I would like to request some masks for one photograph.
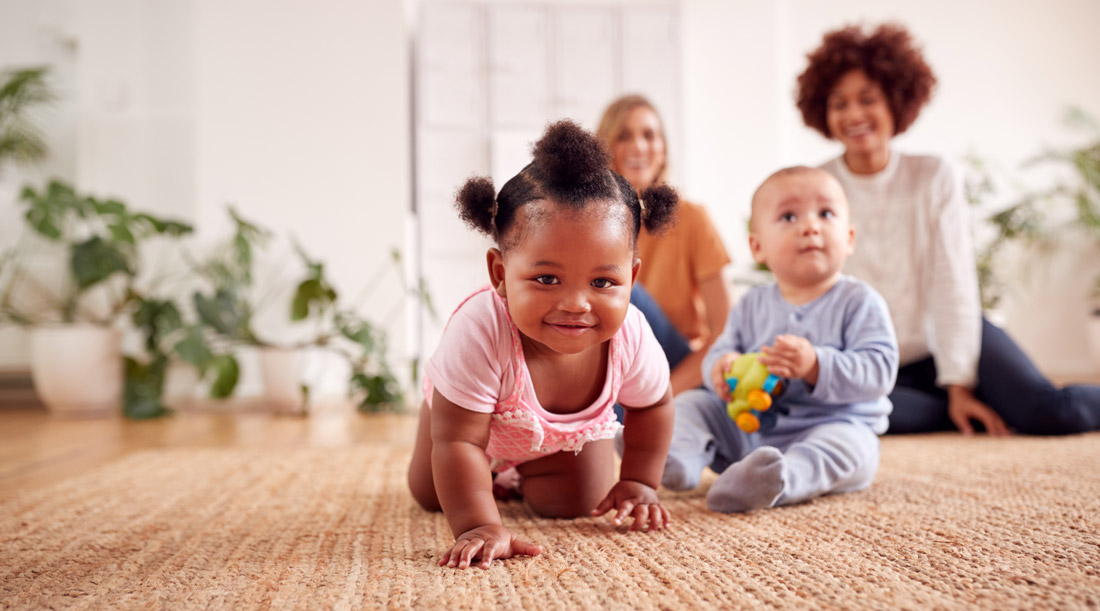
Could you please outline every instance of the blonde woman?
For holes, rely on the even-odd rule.
[[[731,307],[730,299],[722,278],[722,270],[731,260],[721,239],[705,208],[682,200],[677,224],[662,236],[653,236],[643,229],[638,241],[638,253],[642,263],[630,300],[644,313],[666,353],[672,368],[671,378],[674,394],[702,385],[701,365],[708,348],[722,330]],[[641,95],[628,95],[615,100],[606,110],[599,124],[598,134],[607,144],[612,154],[612,169],[627,179],[638,193],[666,179],[668,148],[662,120],[652,103]]]

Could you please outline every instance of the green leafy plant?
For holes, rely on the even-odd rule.
[[[162,415],[166,411],[160,400],[168,354],[161,346],[161,339],[183,325],[178,308],[168,301],[152,297],[136,284],[142,269],[141,245],[155,238],[177,239],[192,232],[191,225],[130,210],[122,201],[79,194],[73,187],[53,179],[41,190],[28,186],[23,189],[20,201],[26,208],[24,215],[26,231],[17,244],[0,255],[0,321],[31,327],[48,324],[89,323],[102,326],[110,326],[127,317],[146,335],[146,355],[126,357],[125,415],[136,419]],[[45,245],[60,248],[67,263],[63,286],[58,292],[46,286],[30,273],[25,262],[36,247]],[[97,307],[90,304],[93,294],[98,298]]]
[[[982,308],[986,311],[994,310],[999,306],[1007,289],[1006,282],[998,272],[998,265],[1003,257],[1005,248],[1014,242],[1032,246],[1042,243],[1047,233],[1043,224],[1041,212],[1033,198],[1024,198],[998,211],[990,213],[984,211],[986,202],[997,194],[991,172],[985,162],[975,154],[969,154],[966,159],[968,170],[964,183],[965,194],[968,202],[974,209],[983,212],[978,222],[988,235],[976,249],[976,267]]]
[[[1095,120],[1080,109],[1075,108],[1068,111],[1065,120],[1067,126],[1080,132],[1087,139],[1080,146],[1049,150],[1032,160],[1028,165],[1054,164],[1068,170],[1068,175],[1050,188],[1030,193],[1027,197],[1048,207],[1069,205],[1073,210],[1072,220],[1062,226],[1053,227],[1049,235],[1062,235],[1063,230],[1077,231],[1085,235],[1096,248],[1100,248],[1100,126]],[[1093,315],[1100,315],[1100,266],[1097,266],[1096,274],[1092,280]]]
[[[56,96],[48,82],[49,69],[45,67],[34,67],[0,71],[0,168],[9,160],[23,165],[43,160],[49,151],[44,133],[32,115],[35,108],[48,105],[56,100]]]
[[[991,231],[992,236],[977,251],[977,267],[983,306],[987,309],[997,306],[1003,295],[1006,284],[997,267],[1005,247],[1014,243],[1030,249],[1048,252],[1056,247],[1069,232],[1083,233],[1096,247],[1100,248],[1100,126],[1080,109],[1070,109],[1064,120],[1069,127],[1083,134],[1086,140],[1081,146],[1047,150],[1024,163],[1024,170],[1053,165],[1067,171],[1051,186],[1040,189],[1021,189],[1022,193],[1008,206],[982,217],[979,222]],[[983,161],[974,154],[967,157],[968,171],[965,183],[967,200],[977,209],[984,209],[987,201],[997,195],[992,173]],[[1094,315],[1100,315],[1100,269],[1097,269],[1092,285]],[[1067,216],[1058,213],[1067,208],[1072,212]]]
[[[290,322],[311,327],[307,337],[291,342],[278,342],[255,328],[255,313],[271,303],[268,298],[258,295],[254,266],[256,253],[268,245],[272,237],[271,232],[245,219],[231,207],[229,213],[234,225],[233,235],[207,259],[194,265],[196,271],[207,283],[207,290],[194,292],[193,302],[208,343],[298,350],[317,347],[338,355],[350,365],[349,393],[358,397],[359,406],[363,411],[400,410],[403,399],[402,391],[387,358],[386,335],[382,328],[358,314],[356,305],[343,305],[338,291],[327,276],[324,264],[307,253],[304,247],[295,242],[292,247],[305,272],[295,284],[286,312]],[[400,267],[400,255],[395,250],[390,259],[369,280],[356,304],[361,305],[382,282],[384,273]],[[434,311],[422,285],[405,292],[419,296],[430,311]],[[303,404],[309,405],[309,387],[302,385]]]

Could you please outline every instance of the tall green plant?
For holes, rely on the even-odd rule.
[[[1052,250],[1069,233],[1076,232],[1084,235],[1100,250],[1100,125],[1080,109],[1073,108],[1066,112],[1065,125],[1083,135],[1084,141],[1080,146],[1050,149],[1028,160],[1023,166],[1026,171],[1040,166],[1059,167],[1066,171],[1053,185],[1045,188],[1025,190],[1008,206],[982,218],[981,222],[992,228],[993,237],[977,252],[978,273],[984,307],[997,306],[1006,284],[996,268],[1003,248],[1013,243],[1042,251]],[[969,170],[965,186],[968,201],[977,208],[981,208],[989,198],[996,196],[992,175],[978,156],[970,155],[967,160]],[[1095,314],[1100,315],[1100,266],[1097,266],[1096,275],[1092,280]],[[1064,216],[1055,212],[1069,209],[1069,222],[1058,221]]]
[[[45,159],[48,149],[43,131],[32,115],[35,108],[48,105],[56,100],[56,95],[48,82],[49,70],[46,66],[0,71],[0,171],[7,160],[24,165]]]

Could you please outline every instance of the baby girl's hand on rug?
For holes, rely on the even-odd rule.
[[[785,334],[777,336],[773,347],[765,346],[761,348],[761,356],[757,361],[767,367],[770,373],[780,377],[796,379],[803,379],[811,385],[816,385],[818,374],[818,362],[816,352],[812,344],[805,338],[798,336]]]
[[[620,480],[592,512],[592,516],[600,516],[616,510],[614,521],[617,526],[629,515],[633,520],[630,530],[643,530],[647,528],[652,531],[670,527],[670,512],[659,503],[656,491],[648,485],[633,480]]]
[[[479,568],[488,569],[494,558],[505,559],[520,555],[538,556],[541,552],[541,547],[516,537],[506,528],[498,524],[489,524],[465,532],[457,538],[454,545],[439,561],[439,565],[462,569],[472,565],[475,559],[480,559]]]

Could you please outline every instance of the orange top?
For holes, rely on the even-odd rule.
[[[673,325],[689,342],[708,336],[710,332],[699,287],[700,283],[719,273],[731,260],[715,227],[704,207],[681,200],[678,222],[664,236],[654,237],[642,229],[638,243],[638,252],[642,262],[638,279],[658,304]]]

